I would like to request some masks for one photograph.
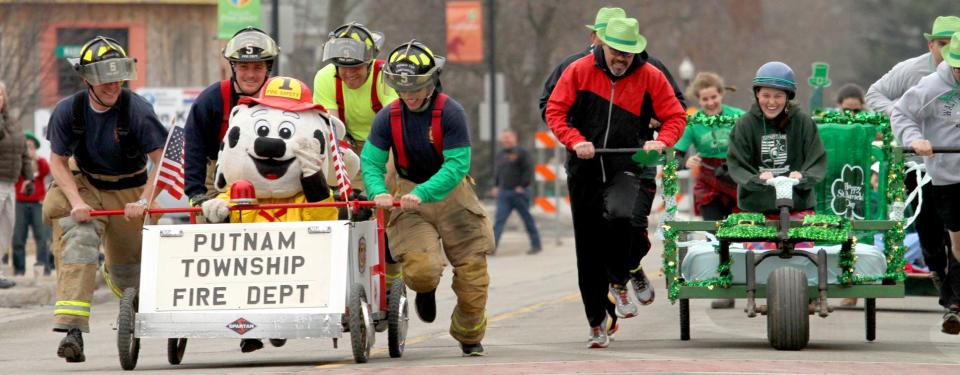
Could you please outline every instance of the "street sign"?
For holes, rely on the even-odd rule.
[[[79,57],[81,49],[82,49],[82,45],[58,45],[56,48],[56,58],[74,58]]]

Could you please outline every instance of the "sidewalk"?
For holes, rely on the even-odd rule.
[[[27,268],[27,274],[22,276],[13,276],[13,269],[10,264],[2,265],[4,277],[16,281],[17,285],[7,289],[0,289],[0,308],[13,308],[56,304],[56,270],[48,276],[43,276],[41,272],[36,273],[32,267]],[[98,274],[96,278],[98,287],[94,294],[94,304],[104,302],[115,298],[112,293],[106,288],[102,277]],[[32,253],[27,259],[33,259]]]

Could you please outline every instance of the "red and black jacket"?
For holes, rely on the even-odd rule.
[[[638,54],[625,74],[619,77],[612,74],[607,67],[601,48],[595,48],[593,53],[585,56],[576,61],[565,70],[549,99],[546,112],[547,125],[570,152],[567,163],[568,173],[577,178],[586,178],[606,181],[619,171],[626,170],[641,171],[628,155],[600,155],[592,159],[578,159],[572,149],[579,142],[592,142],[596,148],[626,148],[641,147],[646,141],[654,139],[654,131],[646,126],[651,118],[658,118],[662,124],[656,139],[671,147],[682,136],[686,123],[686,113],[674,94],[672,87],[662,72],[646,62],[642,55]]]

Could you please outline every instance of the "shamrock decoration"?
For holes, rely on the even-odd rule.
[[[836,215],[848,217],[855,219],[863,219],[864,205],[864,174],[863,169],[859,166],[845,164],[842,169],[840,177],[834,181],[831,187],[832,196],[831,205],[831,209]]]

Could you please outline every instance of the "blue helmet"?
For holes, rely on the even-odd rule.
[[[760,87],[766,87],[778,89],[786,91],[789,99],[793,100],[796,90],[796,84],[794,72],[789,66],[782,62],[777,61],[773,61],[764,64],[758,70],[755,77],[752,82],[755,91]]]

